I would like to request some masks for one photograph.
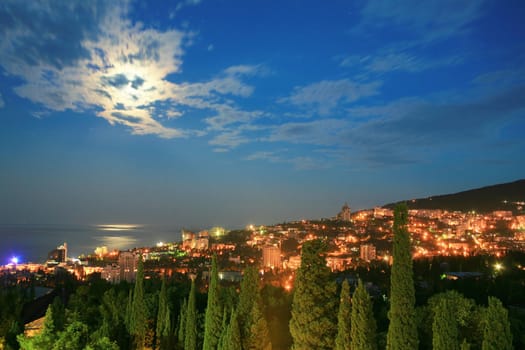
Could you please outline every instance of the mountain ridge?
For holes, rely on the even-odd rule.
[[[525,214],[525,205],[520,205],[516,202],[525,202],[525,179],[521,179],[512,182],[490,185],[478,188],[462,191],[456,193],[430,196],[425,198],[420,198],[390,203],[383,205],[384,208],[392,208],[399,203],[406,202],[410,209],[444,209],[450,211],[476,211],[482,213],[490,212],[498,210],[507,210],[511,211],[515,214]]]

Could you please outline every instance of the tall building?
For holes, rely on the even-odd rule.
[[[277,246],[270,245],[272,246],[267,246],[263,247],[263,267],[266,268],[281,268],[281,249]]]
[[[120,252],[118,263],[120,268],[120,281],[127,280],[125,281],[131,282],[135,280],[137,269],[138,259],[138,255],[131,252]]]
[[[53,250],[48,253],[48,259],[49,261],[53,261],[57,263],[60,263],[67,262],[67,243],[62,243],[64,244],[57,247],[57,248]]]
[[[360,246],[360,258],[363,260],[368,262],[372,260],[376,259],[376,248],[374,245],[370,244],[365,244]]]
[[[337,216],[337,219],[344,221],[351,221],[351,212],[350,208],[346,202]]]

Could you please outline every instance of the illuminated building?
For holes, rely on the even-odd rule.
[[[290,256],[288,260],[288,261],[285,262],[284,267],[291,270],[295,270],[299,268],[301,264],[301,257],[300,255],[296,255],[294,256]]]
[[[120,266],[116,264],[110,264],[112,265],[108,265],[102,270],[101,274],[101,278],[111,283],[119,283],[120,281]]]
[[[134,281],[136,276],[137,267],[138,261],[138,255],[131,252],[121,252],[119,256],[118,264],[120,269],[120,281],[124,280],[130,282]]]
[[[363,260],[368,262],[372,260],[376,259],[376,249],[374,245],[370,244],[360,245],[360,258]]]
[[[393,210],[385,208],[375,207],[373,210],[373,215],[375,218],[392,217],[393,215]]]
[[[58,263],[62,263],[67,261],[67,243],[63,243],[63,245],[59,246],[55,249],[49,252],[48,255],[48,260],[51,261]]]
[[[208,231],[199,231],[198,235],[192,232],[183,230],[182,233],[182,249],[185,250],[197,249],[198,250],[204,250],[208,249],[209,245],[209,236]]]
[[[215,238],[219,238],[227,234],[227,231],[222,227],[214,227],[209,230],[211,237]]]
[[[281,268],[281,249],[277,246],[272,246],[274,245],[270,246],[267,246],[263,247],[263,267],[266,268]]]
[[[220,281],[236,282],[240,282],[241,281],[243,276],[241,272],[239,271],[219,271],[218,273],[218,277]]]
[[[344,221],[351,221],[351,213],[350,208],[346,202],[337,216],[338,219]]]

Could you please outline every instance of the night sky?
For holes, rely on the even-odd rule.
[[[270,224],[289,220],[335,216],[345,201],[354,209],[367,208],[397,200],[447,193],[525,178],[525,1],[470,1],[451,0],[351,1],[230,1],[214,0],[156,1],[36,1],[4,0],[0,2],[0,223],[90,223],[170,224],[205,228],[216,224],[232,228],[252,224]]]

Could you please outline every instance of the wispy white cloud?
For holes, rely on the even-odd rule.
[[[183,0],[178,2],[174,10],[169,13],[169,17],[170,19],[174,19],[177,13],[178,12],[184,8],[188,7],[193,6],[199,5],[202,1],[203,0]]]
[[[315,107],[320,115],[327,115],[336,107],[341,103],[349,103],[354,102],[360,99],[378,94],[378,90],[381,85],[379,81],[364,83],[355,82],[348,79],[343,79],[339,80],[326,80],[310,84],[310,85],[295,87],[293,93],[288,97],[281,99],[280,102],[287,102],[297,106],[312,108],[310,107]]]
[[[265,142],[310,146],[322,146],[326,149],[321,152],[326,158],[340,159],[340,163],[356,162],[373,166],[385,164],[409,164],[422,161],[432,154],[438,154],[446,149],[476,149],[480,144],[497,143],[502,129],[522,120],[525,112],[525,84],[515,84],[502,90],[496,89],[489,91],[479,89],[460,98],[454,98],[455,92],[449,92],[449,98],[428,96],[405,98],[378,105],[365,105],[346,109],[346,119],[335,119],[331,118],[301,122],[289,122],[272,128]],[[275,153],[262,152],[251,155],[247,160],[265,160],[271,162],[280,162],[287,158]],[[501,75],[506,76],[502,71]]]
[[[2,94],[0,94],[0,108],[3,108],[5,105],[5,103],[2,97]]]
[[[361,12],[362,18],[362,22],[358,27],[359,31],[363,31],[368,27],[390,25],[402,26],[412,33],[413,38],[427,42],[467,32],[469,24],[479,17],[483,12],[484,0],[431,0],[427,1],[409,0],[403,0],[394,2],[387,0],[372,0],[366,2]]]
[[[457,56],[438,59],[427,59],[403,52],[390,51],[386,53],[381,53],[373,56],[371,55],[351,55],[340,58],[340,65],[343,67],[353,67],[358,68],[370,73],[381,73],[397,71],[403,71],[413,73],[417,73],[426,70],[443,66],[455,65],[461,62],[461,58]]]
[[[42,36],[41,32],[31,31],[34,27],[23,21],[18,21],[9,29],[5,31],[1,45],[0,62],[8,73],[22,77],[26,82],[15,88],[15,92],[20,96],[41,104],[47,108],[57,111],[71,110],[76,111],[96,110],[98,115],[112,124],[121,124],[127,126],[136,134],[157,134],[163,137],[174,137],[184,135],[180,130],[163,126],[146,107],[155,101],[163,101],[172,98],[168,93],[170,83],[165,79],[168,74],[178,72],[180,68],[184,33],[176,30],[161,32],[151,29],[146,29],[125,19],[126,9],[118,6],[110,8],[104,7],[104,16],[98,17],[100,5],[94,4],[86,9],[93,17],[80,19],[87,22],[96,30],[97,35],[80,35],[75,38],[68,38],[62,31],[67,32],[69,28],[57,29],[57,33],[49,33],[49,43],[37,51],[33,50],[30,57],[18,54],[26,47],[20,43],[31,42],[39,42]],[[74,6],[57,9],[51,4],[42,4],[39,8],[31,9],[46,21],[52,21],[58,26],[64,25],[63,19],[73,16]],[[51,50],[57,39],[69,40],[59,52]],[[78,53],[75,57],[71,52],[76,48]],[[55,38],[55,34],[67,37]]]
[[[240,130],[229,130],[219,134],[209,141],[209,145],[210,144],[214,146],[219,146],[217,149],[224,151],[234,148],[244,143],[250,142],[248,138],[242,135]]]
[[[54,111],[92,111],[112,124],[128,126],[134,134],[154,134],[167,138],[195,135],[203,135],[203,132],[184,130],[174,127],[172,121],[184,116],[184,107],[200,109],[213,114],[205,121],[211,129],[221,129],[230,124],[250,122],[261,113],[240,110],[230,98],[235,97],[245,98],[253,94],[254,88],[243,81],[245,77],[265,75],[265,67],[258,65],[240,65],[229,67],[208,81],[175,83],[167,79],[169,75],[180,73],[184,52],[185,43],[191,35],[176,29],[162,31],[144,27],[127,19],[127,3],[100,2],[32,3],[25,6],[16,1],[7,1],[0,9],[0,16],[8,21],[0,31],[0,64],[8,74],[22,78],[24,82],[14,89],[17,94]],[[185,1],[183,5],[195,5],[200,1]],[[77,13],[84,13],[83,18],[71,20]]]

